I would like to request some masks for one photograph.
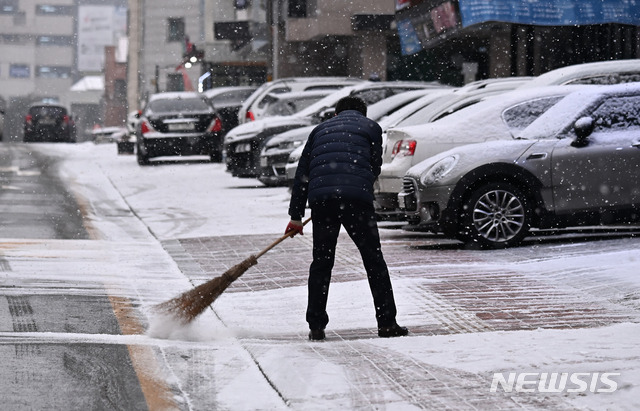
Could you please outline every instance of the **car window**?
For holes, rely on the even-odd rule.
[[[591,116],[595,122],[594,132],[600,132],[615,131],[623,129],[636,129],[640,128],[640,96],[616,96],[607,99],[595,109]]]
[[[564,84],[575,84],[598,85],[608,85],[621,83],[636,82],[640,82],[640,72],[636,73],[615,73],[586,77],[581,78],[572,80]]]
[[[352,96],[360,98],[368,105],[376,103],[386,98],[403,92],[415,90],[415,88],[397,88],[380,88],[365,90],[358,91],[352,94]]]
[[[507,108],[502,114],[503,120],[509,128],[513,131],[521,130],[525,128],[544,113],[557,102],[562,99],[562,96],[552,96],[550,97],[540,98],[520,103],[514,106]]]
[[[285,86],[281,86],[273,89],[269,91],[269,94],[277,94],[286,93],[291,91],[291,89]],[[273,101],[270,97],[271,96],[267,95],[257,104],[257,107],[261,109],[265,107],[265,105]]]
[[[309,96],[294,99],[286,100],[277,100],[272,103],[267,107],[265,111],[265,115],[270,116],[284,116],[293,114],[309,106],[319,100],[323,96]]]
[[[186,99],[180,98],[178,99],[162,99],[151,101],[148,107],[152,112],[172,112],[205,111],[209,110],[209,106],[202,99],[196,98],[188,98]]]
[[[66,109],[62,107],[54,106],[38,106],[36,107],[30,107],[29,113],[33,116],[45,116],[58,117],[66,115]]]

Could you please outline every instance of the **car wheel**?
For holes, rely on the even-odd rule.
[[[492,183],[483,186],[474,191],[464,205],[461,217],[462,229],[460,239],[465,242],[478,244],[481,248],[504,248],[518,245],[528,233],[533,212],[528,199],[522,190],[511,184],[505,183]]]
[[[137,161],[139,165],[148,165],[149,163],[149,158],[145,148],[143,146],[143,142],[142,144],[139,140],[137,143],[136,151],[136,155]]]

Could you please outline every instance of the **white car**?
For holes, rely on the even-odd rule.
[[[389,129],[387,135],[387,151],[391,147],[390,161],[383,162],[381,173],[377,181],[376,200],[379,213],[399,219],[403,215],[398,208],[397,195],[402,189],[402,178],[409,168],[425,159],[441,152],[461,145],[492,140],[512,140],[518,131],[522,130],[568,93],[580,88],[597,86],[551,86],[537,89],[516,90],[491,97],[474,105],[463,109],[431,123]]]
[[[274,93],[268,94],[264,100],[262,118],[268,117],[292,115],[296,113],[334,92],[336,90],[324,89],[314,90],[296,92]]]
[[[281,185],[287,183],[286,170],[290,153],[299,146],[303,146],[309,135],[316,125],[298,128],[276,135],[266,142],[261,152],[260,161],[261,174],[258,179],[266,185]],[[367,117],[376,121],[383,127],[383,121],[392,118],[397,110],[405,107],[417,99],[431,95],[441,95],[443,91],[429,88],[409,91],[391,96],[369,106],[367,110]]]
[[[392,82],[366,82],[337,90],[319,101],[293,115],[269,117],[256,121],[239,125],[226,134],[224,141],[226,156],[227,169],[233,176],[247,178],[257,178],[260,174],[260,155],[265,143],[274,136],[286,131],[319,123],[332,115],[336,104],[343,97],[350,96],[362,98],[368,104],[372,104],[396,94],[412,90],[441,88],[442,86],[434,83],[414,82]]]
[[[543,86],[556,85],[584,84],[597,85],[607,85],[632,82],[640,82],[640,59],[631,59],[627,60],[617,60],[585,63],[563,67],[549,71],[538,76],[530,82],[524,84],[519,88],[535,88]]]
[[[265,83],[252,93],[243,103],[238,112],[238,124],[243,124],[247,122],[254,121],[261,119],[264,109],[264,104],[269,94],[274,94],[297,91],[303,91],[327,89],[337,90],[342,88],[364,82],[362,79],[347,77],[297,77],[295,78],[285,78]]]

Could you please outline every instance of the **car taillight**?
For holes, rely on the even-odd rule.
[[[69,121],[70,119],[68,115],[64,115],[63,118],[63,122],[65,125],[69,124]]]
[[[246,120],[251,121],[255,121],[255,117],[253,113],[251,111],[247,111],[246,116],[245,115]]]
[[[218,118],[216,118],[211,124],[209,127],[208,132],[220,132],[222,129],[222,123],[220,119]]]
[[[400,140],[395,143],[391,154],[393,158],[398,155],[409,156],[413,156],[415,153],[417,142],[414,140]]]
[[[153,131],[153,129],[150,124],[146,121],[143,121],[141,124],[141,134],[143,134],[143,135],[149,132]]]
[[[33,123],[32,122],[32,115],[29,114],[25,116],[25,122],[29,124]]]

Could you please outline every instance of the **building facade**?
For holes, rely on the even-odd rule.
[[[75,0],[60,0],[44,3],[34,0],[0,0],[0,49],[0,92],[7,101],[18,96],[35,95],[57,98],[68,91],[74,81],[76,9]]]
[[[535,76],[559,67],[593,61],[640,58],[640,3],[621,0],[566,0],[562,1],[536,0],[521,2],[510,0],[497,0],[490,2],[479,0],[396,0],[396,26],[399,38],[400,52],[396,66],[396,75],[402,77],[438,79],[451,84],[460,84],[477,79],[512,76]]]
[[[102,92],[76,92],[71,88],[86,76],[102,75],[104,66],[104,47],[115,43],[117,37],[126,35],[126,9],[121,7],[127,0],[0,0],[0,95],[6,101],[7,109],[5,131],[12,140],[20,140],[24,115],[30,103],[44,99],[60,102],[70,108],[77,121],[88,124],[100,123],[103,114],[100,108]]]

